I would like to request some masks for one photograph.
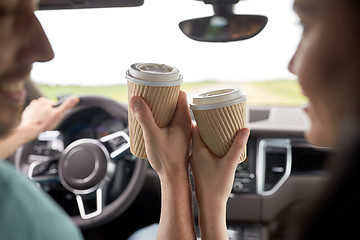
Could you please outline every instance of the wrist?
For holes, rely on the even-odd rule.
[[[169,239],[169,235],[171,239],[195,239],[195,234],[192,209],[192,195],[188,175],[186,171],[182,171],[172,176],[166,175],[167,176],[162,175],[160,178],[161,188],[161,215],[157,235],[157,239]]]
[[[173,188],[177,189],[177,191],[184,189],[185,190],[189,189],[190,184],[189,183],[189,177],[188,172],[184,170],[185,171],[177,171],[176,173],[172,174],[159,174],[160,183],[163,189],[173,189]]]
[[[34,129],[30,126],[19,125],[19,126],[15,128],[12,130],[12,134],[14,134],[19,141],[23,144],[24,144],[36,138],[37,136],[38,135],[34,133],[38,131]]]
[[[211,190],[211,186],[207,186],[207,188],[202,187],[204,191],[200,191],[202,190],[197,188],[197,185],[195,185],[196,198],[199,206],[199,208],[209,209],[222,210],[226,210],[227,200],[228,202],[228,196],[224,196],[223,194],[218,191]]]
[[[212,204],[204,206],[199,206],[199,218],[200,230],[202,238],[210,240],[215,239],[217,240],[222,239],[228,239],[226,219],[226,204]]]
[[[19,145],[22,145],[32,140],[31,131],[27,128],[21,126],[15,127],[17,128],[12,129],[10,133],[13,139],[17,139],[16,140]]]
[[[226,219],[226,203],[223,203],[223,201],[208,201],[201,203],[203,204],[198,203],[199,207],[199,221],[201,237],[202,239],[213,240],[223,240],[228,239]]]
[[[226,214],[226,209],[227,205],[226,202],[225,202],[221,200],[217,200],[213,198],[211,198],[207,200],[198,201],[199,212],[205,214],[209,216],[225,216]]]

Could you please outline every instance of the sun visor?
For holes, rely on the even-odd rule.
[[[145,0],[41,0],[39,4],[39,10],[44,10],[67,9],[72,9],[95,8],[99,8],[120,7],[132,7],[139,6],[143,5],[144,1]]]

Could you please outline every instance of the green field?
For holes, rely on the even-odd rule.
[[[231,87],[240,88],[248,97],[248,104],[253,105],[271,105],[294,106],[299,106],[304,104],[306,100],[302,95],[299,86],[297,82],[293,80],[278,80],[276,81],[250,82],[235,83],[231,82],[226,83],[213,81],[193,83],[184,83],[181,88],[181,89],[187,93],[189,98],[202,92],[222,88],[227,88]],[[58,85],[54,86],[39,84],[40,90],[48,97],[55,100],[57,96],[70,95],[95,95],[106,96],[120,102],[127,102],[127,90],[126,85],[96,86],[97,87],[69,85],[64,86]]]

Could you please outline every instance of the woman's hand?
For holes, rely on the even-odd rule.
[[[239,131],[229,151],[225,157],[221,158],[217,157],[210,152],[202,140],[199,133],[197,126],[193,126],[192,130],[193,142],[193,150],[190,161],[191,168],[194,176],[195,188],[196,196],[199,207],[200,218],[199,216],[201,235],[201,239],[207,240],[212,239],[220,240],[223,239],[228,239],[226,223],[226,204],[232,188],[235,173],[238,162],[247,142],[250,133],[249,129],[244,128]]]
[[[191,134],[191,120],[185,92],[180,92],[176,109],[171,124],[165,128],[159,128],[155,122],[152,114],[148,106],[142,98],[135,96],[130,99],[130,106],[142,128],[145,141],[146,154],[151,165],[159,175],[161,186],[161,214],[159,226],[157,233],[157,240],[166,240],[170,239],[175,240],[192,239],[196,239],[193,222],[192,205],[192,195],[190,187],[188,174]]]
[[[130,99],[130,106],[142,128],[145,142],[146,154],[151,165],[157,172],[160,178],[171,178],[175,176],[179,173],[183,173],[188,171],[190,150],[191,128],[191,120],[185,92],[180,91],[178,102],[171,124],[165,128],[159,128],[154,120],[151,112],[145,101],[141,97],[135,96]]]
[[[249,133],[249,129],[245,128],[241,129],[238,133],[229,151],[225,157],[221,158],[217,157],[210,152],[202,140],[199,133],[197,126],[193,126],[193,151],[190,162],[192,171],[194,175],[196,194],[199,202],[214,201],[219,201],[223,203],[226,202],[231,192],[236,168],[241,154],[244,149],[248,139]]]

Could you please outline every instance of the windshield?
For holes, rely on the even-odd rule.
[[[292,0],[262,0],[240,1],[235,7],[235,14],[260,14],[268,17],[268,24],[260,34],[249,40],[225,43],[207,43],[194,41],[185,36],[178,27],[180,21],[213,15],[212,5],[205,5],[202,1],[184,0],[161,0],[153,1],[147,0],[142,7],[75,10],[40,11],[36,13],[46,32],[55,52],[55,58],[50,63],[35,63],[31,78],[38,84],[45,95],[51,98],[66,94],[96,94],[105,95],[119,101],[127,101],[125,73],[132,63],[147,62],[162,63],[177,67],[180,71],[184,79],[183,89],[190,97],[204,91],[227,87],[241,88],[248,97],[248,105],[301,105],[305,102],[295,78],[287,69],[288,63],[297,46],[301,32],[297,18],[292,10]]]

